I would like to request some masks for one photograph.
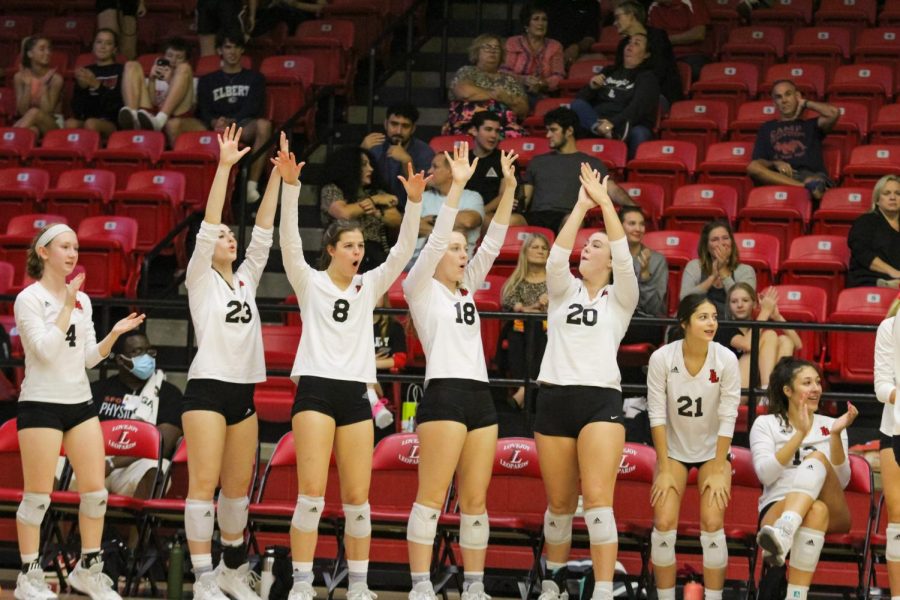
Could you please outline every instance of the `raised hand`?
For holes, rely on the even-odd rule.
[[[849,403],[848,404],[847,412],[833,422],[831,431],[831,435],[839,435],[853,423],[858,415],[858,409],[853,404]]]
[[[470,165],[469,160],[469,147],[468,142],[463,141],[456,145],[453,150],[453,155],[445,151],[445,156],[450,166],[454,183],[465,185],[473,175],[479,159],[477,157]]]
[[[70,308],[74,308],[76,305],[77,294],[83,284],[85,277],[85,273],[81,273],[72,278],[72,279],[66,286],[66,297],[65,304]]]
[[[589,196],[583,184],[579,189],[578,198],[577,196],[576,206],[581,208],[585,211],[588,211],[594,208],[596,205],[592,199]]]
[[[608,192],[608,183],[609,179],[608,175],[603,177],[601,182],[599,172],[592,169],[588,163],[581,163],[581,172],[579,178],[582,186],[592,201],[598,206],[612,206],[613,204]]]
[[[516,185],[515,168],[515,162],[518,158],[518,155],[513,151],[506,152],[501,150],[501,169],[506,185]]]
[[[407,202],[421,203],[422,195],[427,185],[432,180],[432,175],[425,176],[425,171],[415,172],[412,162],[407,164],[408,178],[401,175],[397,176],[407,193]]]
[[[299,176],[306,162],[297,163],[294,154],[286,151],[285,135],[282,131],[282,145],[275,158],[271,159],[272,164],[276,167],[278,173],[286,184],[295,185],[299,182]]]
[[[219,164],[230,167],[236,163],[252,149],[248,146],[239,151],[239,143],[242,132],[242,128],[238,128],[234,122],[221,133],[217,135],[220,153],[219,160]]]
[[[145,314],[138,314],[133,312],[126,317],[117,322],[112,329],[112,333],[118,337],[123,334],[140,326],[146,318]]]

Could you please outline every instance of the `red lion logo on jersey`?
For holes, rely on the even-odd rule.
[[[83,308],[80,302],[81,301],[76,300],[75,307],[75,309],[79,310],[83,310]]]
[[[821,426],[820,429],[822,435],[830,435],[830,431],[828,427],[825,426]]]
[[[719,379],[715,370],[714,369],[710,369],[709,380],[710,383],[718,383]]]

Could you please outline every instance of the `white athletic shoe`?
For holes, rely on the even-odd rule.
[[[103,563],[99,561],[95,562],[88,568],[84,568],[79,561],[75,569],[68,575],[67,580],[70,586],[77,591],[89,596],[93,600],[122,600],[120,596],[115,589],[112,579],[102,571]]]
[[[244,564],[236,569],[231,569],[226,567],[222,561],[213,572],[216,574],[216,582],[221,592],[228,595],[235,600],[261,600],[255,592],[250,582],[252,581],[249,576],[250,571],[249,564]]]
[[[785,558],[790,550],[794,536],[781,527],[766,525],[761,528],[757,536],[757,543],[763,551],[763,557],[770,566],[782,566],[785,562]]]
[[[228,598],[221,590],[217,582],[218,577],[216,571],[210,571],[198,576],[193,586],[192,592],[194,600],[228,600]]]
[[[370,590],[365,582],[357,582],[349,585],[347,596],[347,600],[373,600],[377,598],[377,595]]]
[[[551,580],[542,580],[541,593],[539,596],[538,600],[568,600],[568,594],[566,590],[561,592],[557,584]]]
[[[14,597],[18,600],[56,600],[57,596],[51,589],[45,580],[45,576],[43,571],[36,562],[24,573],[20,572],[17,577],[16,587],[14,593]]]
[[[293,586],[288,596],[288,600],[311,600],[316,597],[317,593],[310,583],[304,582],[296,582]]]
[[[461,594],[461,600],[491,600],[491,596],[486,593],[482,582],[474,582]]]
[[[409,600],[436,600],[437,597],[432,584],[430,581],[420,581],[413,587],[408,596]]]

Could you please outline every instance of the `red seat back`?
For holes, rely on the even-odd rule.
[[[777,277],[781,258],[781,244],[777,237],[763,233],[743,233],[734,233],[734,240],[740,257],[739,262],[753,267],[756,272],[757,281],[756,289],[762,289],[774,282]]]
[[[853,222],[858,217],[869,210],[871,202],[872,189],[863,187],[839,187],[827,190],[813,216],[813,224],[812,233],[816,234],[837,235],[848,235]]]

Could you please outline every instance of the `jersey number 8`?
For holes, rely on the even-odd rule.
[[[337,299],[334,304],[332,317],[337,322],[342,323],[348,320],[349,310],[350,305],[348,300],[343,299]]]

